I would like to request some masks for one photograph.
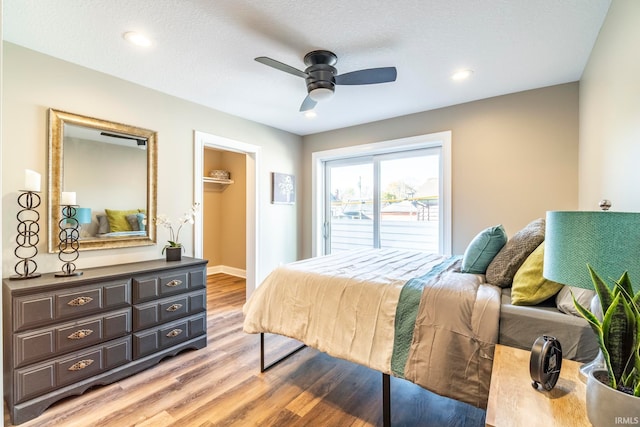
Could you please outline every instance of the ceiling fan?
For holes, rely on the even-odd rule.
[[[307,68],[303,71],[268,57],[258,57],[254,59],[261,63],[296,76],[304,78],[306,82],[308,94],[301,105],[300,112],[311,110],[316,106],[317,102],[328,99],[333,95],[336,85],[362,85],[383,83],[396,81],[397,71],[395,67],[388,67],[365,69],[338,75],[334,66],[337,62],[337,57],[334,53],[324,50],[316,50],[306,54],[303,59]]]
[[[131,140],[136,142],[138,146],[145,146],[148,139],[144,138],[137,138],[130,136],[126,135],[122,135],[103,131],[99,135],[110,137],[124,139]]]

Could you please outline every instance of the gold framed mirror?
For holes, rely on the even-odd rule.
[[[49,183],[48,206],[48,249],[50,253],[58,252],[61,228],[68,227],[68,222],[63,217],[61,205],[62,192],[66,192],[64,201],[74,200],[79,235],[79,251],[152,245],[156,243],[156,225],[151,219],[156,218],[157,189],[157,132],[137,127],[51,109],[49,109],[49,127],[48,148],[49,162],[48,179]]]

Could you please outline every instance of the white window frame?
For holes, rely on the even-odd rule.
[[[323,221],[325,209],[325,188],[324,163],[328,161],[353,157],[382,154],[400,151],[437,147],[441,147],[441,168],[439,180],[440,201],[439,218],[440,224],[439,253],[446,255],[451,255],[452,243],[451,175],[451,130],[434,133],[392,140],[316,152],[312,153],[312,256],[318,256],[323,254]]]

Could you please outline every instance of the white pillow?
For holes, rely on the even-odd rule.
[[[571,294],[572,292],[578,302],[585,308],[590,309],[591,301],[596,294],[594,290],[585,289],[576,287],[564,286],[563,287],[556,296],[556,305],[559,311],[576,316],[582,317],[575,307]]]

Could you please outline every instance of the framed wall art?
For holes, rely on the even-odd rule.
[[[272,204],[294,204],[296,192],[295,177],[294,175],[282,173],[272,172]]]

